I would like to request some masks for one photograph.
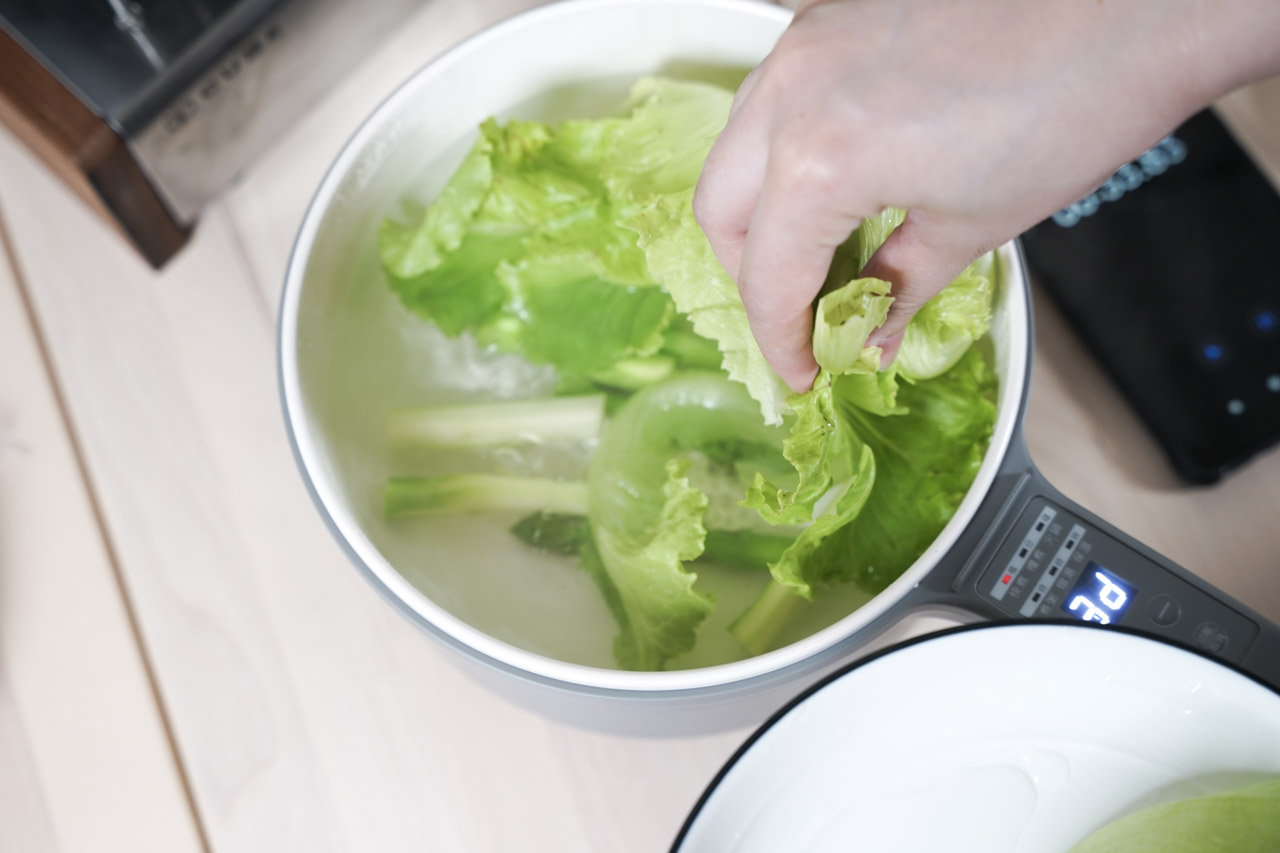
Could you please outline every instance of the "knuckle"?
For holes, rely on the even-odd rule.
[[[838,162],[840,152],[832,151],[825,142],[823,130],[806,121],[792,121],[777,131],[771,144],[770,161],[771,170],[783,189],[789,192],[811,193],[816,198],[834,187],[842,171]]]

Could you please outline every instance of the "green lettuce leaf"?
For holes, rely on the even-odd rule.
[[[647,207],[622,223],[637,234],[639,246],[644,250],[651,274],[671,296],[678,311],[686,316],[697,334],[715,342],[721,352],[723,368],[730,378],[743,384],[754,399],[765,422],[772,425],[780,424],[786,409],[786,387],[765,360],[754,338],[736,285],[718,261],[707,239],[697,224],[692,211],[693,187],[686,191],[659,196]]]
[[[886,241],[888,237],[905,219],[906,210],[890,207],[875,216],[866,218],[836,250],[821,292],[824,294],[844,286],[852,280],[860,277],[865,266],[876,250]]]
[[[569,387],[592,374],[610,370],[617,361],[653,355],[664,343],[663,332],[673,316],[670,298],[655,284],[634,232],[619,225],[659,193],[691,188],[718,130],[723,126],[733,95],[718,87],[647,77],[635,85],[625,114],[607,119],[546,124],[531,121],[485,122],[471,151],[432,204],[411,214],[408,221],[389,220],[380,228],[379,247],[388,282],[409,309],[434,323],[448,335],[472,332],[481,342],[521,353],[532,362],[553,365]]]
[[[903,343],[893,365],[899,375],[913,380],[934,378],[949,370],[974,342],[987,333],[991,322],[995,292],[994,257],[988,253],[969,266],[957,278],[916,313],[905,330]],[[848,282],[859,277],[866,264],[888,237],[905,219],[906,211],[896,208],[887,208],[877,216],[867,218],[836,251],[823,290],[824,295],[844,288]],[[821,313],[815,317],[815,357],[820,354]],[[828,367],[835,373],[844,372],[837,364]],[[885,320],[882,314],[872,326],[877,327]],[[891,292],[885,291],[886,298],[892,299]]]
[[[994,261],[991,255],[985,255],[973,264],[915,314],[905,330],[903,342],[893,365],[903,376],[917,380],[934,378],[949,370],[975,342],[987,333],[992,318],[995,292]]]
[[[775,579],[793,588],[804,597],[812,597],[812,588],[805,576],[808,560],[826,538],[858,515],[871,493],[876,476],[875,458],[870,447],[861,440],[850,421],[839,412],[831,377],[821,373],[814,388],[791,400],[797,416],[783,445],[783,454],[799,474],[795,489],[780,488],[758,473],[744,500],[744,505],[757,511],[770,524],[806,524],[792,544],[770,568]]]
[[[696,629],[709,612],[711,600],[693,587],[697,577],[682,566],[702,553],[706,531],[702,521],[708,506],[707,496],[688,482],[689,452],[739,439],[744,446],[757,447],[780,442],[782,433],[761,423],[757,408],[741,386],[716,373],[688,371],[640,391],[623,405],[606,429],[588,468],[589,519],[602,578],[622,629],[614,649],[620,664],[629,669],[659,669],[672,657],[693,647]]]
[[[520,233],[476,229],[466,235],[460,243],[431,269],[403,278],[388,274],[392,287],[405,305],[417,314],[438,326],[446,335],[456,336],[465,331],[483,328],[496,323],[508,300],[508,293],[496,275],[496,267],[504,258],[517,256],[524,236]],[[386,236],[401,226],[389,226],[382,230]]]
[[[873,330],[884,323],[893,300],[888,282],[874,278],[858,278],[820,297],[814,315],[813,354],[819,366],[833,376],[847,373],[872,374],[880,370],[881,347],[865,345]]]
[[[875,416],[840,395],[837,381],[836,400],[841,414],[875,455],[876,484],[857,518],[827,538],[802,567],[802,579],[811,586],[852,581],[871,594],[883,590],[917,559],[951,519],[975,477],[987,449],[994,424],[997,378],[980,350],[971,348],[951,370],[936,378],[902,386],[898,396],[906,412],[887,417]]]
[[[837,377],[834,380],[839,397],[844,404],[855,406],[872,414],[883,416],[904,414],[909,410],[897,402],[899,386],[897,369],[892,367],[873,374],[849,374]]]
[[[800,474],[800,488],[788,493],[759,476],[746,499],[768,521],[796,523],[809,511],[813,521],[770,568],[774,581],[730,629],[741,645],[754,655],[768,650],[798,601],[834,584],[851,582],[870,595],[883,590],[920,556],[954,514],[982,463],[994,423],[996,377],[980,352],[972,348],[951,371],[934,379],[901,387],[901,403],[877,412],[870,402],[886,403],[888,396],[876,397],[881,386],[898,391],[892,372],[831,376],[823,370],[811,391],[791,399],[797,415],[784,452]]]
[[[594,550],[609,585],[615,590],[613,610],[622,628],[613,649],[621,666],[635,670],[658,670],[671,657],[694,647],[696,627],[708,616],[713,603],[710,597],[694,589],[696,574],[683,569],[682,563],[696,559],[703,551],[706,532],[701,519],[707,508],[707,496],[691,486],[684,474],[688,461],[672,458],[663,467],[666,479],[658,493],[660,501],[649,498],[636,508],[645,522],[642,530],[636,525],[618,523],[618,519],[591,512]]]
[[[631,89],[627,118],[617,124],[602,155],[600,173],[611,196],[641,202],[662,195],[683,192],[695,185],[712,144],[727,122],[734,93],[719,86],[660,77],[647,77],[639,79]]]
[[[1160,804],[1124,817],[1090,835],[1071,849],[1070,853],[1272,853],[1280,849],[1280,778],[1260,784],[1224,793]]]
[[[417,223],[406,224],[390,220],[384,223],[379,234],[379,248],[384,267],[396,279],[412,279],[441,265],[447,255],[459,247],[477,211],[486,198],[493,179],[491,158],[493,145],[483,133],[431,206],[420,212]]]
[[[513,525],[510,532],[519,540],[536,549],[564,556],[579,556],[590,541],[592,535],[586,516],[539,511],[524,517]]]
[[[861,406],[888,413],[899,411],[891,396],[897,396],[892,374],[879,374],[880,348],[866,346],[868,335],[885,320],[891,302],[888,283],[874,278],[858,278],[820,297],[815,315],[814,353],[821,369],[811,390],[787,400],[795,415],[782,451],[797,472],[799,484],[793,489],[780,488],[758,473],[743,503],[772,524],[807,524],[791,547],[770,568],[775,579],[807,598],[813,596],[805,565],[827,537],[854,519],[866,503],[876,478],[876,461],[872,449],[858,433],[859,423],[848,416],[848,405],[839,393],[842,383],[849,381]],[[756,644],[752,639],[740,637],[749,648]],[[879,376],[889,377],[883,386]]]
[[[622,360],[654,354],[662,344],[664,328],[674,310],[669,296],[657,286],[624,284],[609,279],[595,255],[583,251],[565,252],[556,255],[544,254],[501,265],[496,274],[520,307],[519,348],[529,361],[554,365],[562,375],[586,375],[607,370]]]

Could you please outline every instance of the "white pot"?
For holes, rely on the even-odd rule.
[[[840,665],[908,610],[934,606],[985,618],[1014,616],[975,592],[990,556],[1021,507],[1039,495],[1080,520],[1090,518],[1046,485],[1027,459],[1020,432],[1032,346],[1027,280],[1019,249],[1012,243],[998,251],[1000,286],[992,336],[1000,387],[996,428],[984,464],[955,516],[925,553],[889,588],[858,609],[781,649],[735,663],[665,672],[622,672],[607,660],[616,628],[588,578],[565,578],[563,567],[548,567],[519,544],[486,534],[483,520],[455,519],[446,534],[409,542],[380,517],[377,489],[388,472],[379,467],[382,417],[388,408],[449,393],[449,366],[420,367],[431,345],[423,325],[400,310],[382,279],[376,251],[376,229],[407,194],[429,201],[466,152],[480,122],[491,115],[552,119],[594,115],[617,104],[632,79],[657,72],[716,79],[739,76],[766,56],[790,18],[788,10],[747,0],[569,0],[518,15],[466,40],[415,74],[376,109],[347,144],[325,177],[303,221],[287,272],[280,321],[280,365],[283,402],[300,469],[334,534],[369,580],[409,618],[472,662],[475,673],[517,700],[560,718],[613,729],[683,732],[758,722],[809,683]],[[1087,521],[1100,538],[1118,537],[1129,549],[1216,604],[1222,597],[1095,519]],[[1246,640],[1232,633],[1232,654]]]

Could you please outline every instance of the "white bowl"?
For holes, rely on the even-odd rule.
[[[680,853],[786,851],[793,853],[857,850],[915,853],[1064,853],[1086,836],[1117,819],[1149,806],[1256,784],[1280,775],[1280,694],[1208,657],[1126,632],[1075,625],[1017,624],[976,627],[907,644],[859,664],[803,697],[759,731],[723,770],[690,817],[677,848]]]

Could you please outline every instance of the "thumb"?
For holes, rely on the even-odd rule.
[[[890,282],[894,300],[885,323],[871,334],[868,344],[883,348],[882,364],[887,365],[896,357],[907,325],[918,310],[951,282],[972,262],[990,248],[987,236],[965,223],[948,221],[912,212],[873,255],[860,274],[865,277],[876,277]]]

